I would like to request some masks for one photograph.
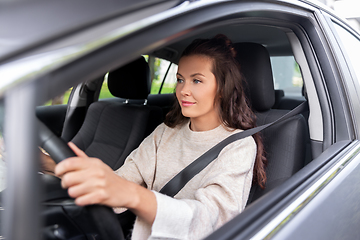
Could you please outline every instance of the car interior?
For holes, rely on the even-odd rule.
[[[144,52],[143,56],[103,75],[95,79],[90,79],[85,82],[73,87],[68,103],[57,106],[39,106],[36,110],[37,117],[49,127],[57,136],[61,137],[66,141],[72,141],[90,156],[97,157],[101,159],[115,170],[121,166],[129,153],[164,120],[164,117],[175,101],[174,93],[156,94],[150,94],[152,81],[150,68],[144,55],[168,61],[172,64],[177,64],[184,48],[196,38],[210,38],[219,33],[225,34],[233,41],[241,71],[247,83],[247,89],[246,93],[257,118],[257,125],[263,125],[279,118],[303,102],[311,104],[310,110],[291,118],[280,124],[265,130],[261,133],[264,143],[268,161],[267,172],[267,181],[265,191],[254,185],[248,201],[248,205],[275,188],[292,176],[322,152],[317,143],[322,141],[322,125],[321,112],[312,114],[314,109],[319,109],[319,105],[310,71],[299,41],[291,29],[263,23],[245,24],[224,22],[223,24],[191,34],[171,42],[167,45],[150,52]],[[107,82],[109,90],[113,97],[99,100],[99,96],[104,78]],[[300,73],[300,79],[280,72],[289,70],[293,72],[298,65]],[[297,86],[297,94],[291,94],[293,84]],[[280,86],[276,81],[278,76],[283,76]],[[276,59],[282,57],[287,61],[276,63]],[[290,65],[286,59],[291,59]]]
[[[121,239],[110,234],[127,235],[134,222],[103,205],[77,206],[62,187],[59,178],[39,171],[43,162],[39,161],[39,147],[46,151],[57,162],[74,155],[67,142],[72,141],[88,155],[102,160],[114,170],[120,168],[127,157],[164,119],[177,100],[174,94],[177,68],[183,50],[195,39],[211,38],[223,33],[233,42],[240,71],[244,79],[247,100],[255,114],[258,126],[264,126],[282,118],[302,106],[307,106],[301,112],[260,132],[267,160],[265,190],[253,183],[245,210],[209,235],[206,239],[303,239],[306,234],[308,239],[331,237],[336,233],[350,233],[356,228],[351,220],[357,213],[354,204],[358,198],[359,128],[360,116],[359,93],[359,71],[354,67],[358,63],[359,35],[354,28],[331,9],[309,0],[255,1],[201,1],[164,0],[108,1],[32,1],[28,3],[4,3],[1,18],[5,23],[0,35],[1,80],[0,90],[0,238],[23,239],[38,235],[40,239]],[[348,220],[330,230],[327,226],[340,218]]]

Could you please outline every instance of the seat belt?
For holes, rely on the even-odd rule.
[[[224,147],[233,142],[247,137],[257,133],[276,124],[280,123],[296,115],[308,110],[308,106],[307,102],[304,102],[283,116],[276,120],[270,123],[260,126],[243,131],[232,135],[226,138],[203,154],[186,167],[168,182],[159,192],[168,196],[173,197],[196,175],[200,172],[214,160],[216,159]]]

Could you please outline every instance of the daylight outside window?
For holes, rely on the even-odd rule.
[[[282,90],[284,91],[285,96],[296,97],[302,97],[302,90],[303,82],[299,66],[294,59],[293,56],[272,56],[271,58],[272,72],[273,70],[274,85],[275,89]]]

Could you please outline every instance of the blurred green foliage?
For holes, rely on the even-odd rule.
[[[108,84],[106,79],[102,85],[101,91],[100,92],[99,99],[112,98],[114,97],[110,92],[108,88]]]

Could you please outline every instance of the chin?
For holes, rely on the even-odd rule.
[[[192,112],[182,110],[182,115],[185,117],[190,118],[194,117],[194,114],[190,113]]]

